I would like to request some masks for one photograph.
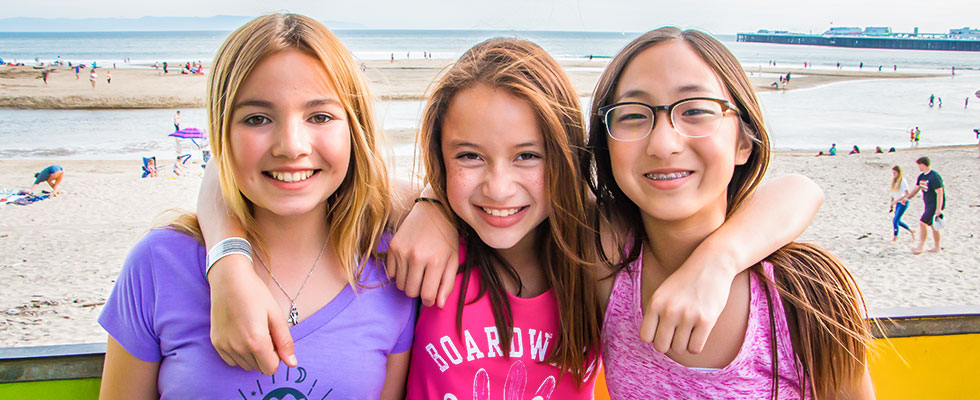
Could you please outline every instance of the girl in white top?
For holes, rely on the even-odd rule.
[[[915,241],[915,234],[908,225],[901,221],[901,219],[908,206],[908,201],[907,197],[910,191],[909,185],[902,175],[902,169],[897,165],[892,168],[893,174],[893,178],[891,182],[890,191],[891,198],[890,205],[890,211],[894,211],[893,224],[893,241],[896,241],[899,233],[899,227],[903,228],[912,235],[912,240]]]

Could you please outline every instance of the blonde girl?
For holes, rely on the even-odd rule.
[[[317,353],[294,368],[281,368],[272,377],[227,366],[210,341],[210,291],[204,274],[205,249],[195,214],[184,214],[145,235],[131,251],[99,321],[109,334],[101,398],[250,398],[255,395],[270,398],[402,398],[414,320],[414,302],[386,283],[387,278],[374,257],[390,212],[388,178],[376,145],[376,134],[367,87],[347,49],[323,25],[310,18],[292,14],[275,14],[256,18],[231,34],[219,50],[208,83],[208,109],[211,138],[219,170],[221,190],[232,214],[256,249],[256,272],[265,275],[266,288],[274,291],[280,304],[292,310],[292,333],[298,353]]]
[[[900,226],[912,235],[912,240],[915,241],[915,234],[908,225],[900,220],[908,207],[908,199],[906,198],[911,191],[907,182],[903,177],[901,168],[895,164],[892,169],[893,176],[890,186],[890,211],[894,211],[893,222],[893,241],[897,241]]]
[[[610,396],[619,399],[682,398],[865,398],[873,396],[865,361],[870,328],[864,318],[863,299],[851,275],[832,255],[814,245],[791,243],[768,256],[765,261],[735,276],[728,299],[701,352],[696,354],[673,348],[662,354],[637,337],[643,300],[673,275],[697,246],[738,211],[761,181],[769,160],[769,139],[757,98],[739,62],[723,45],[702,32],[663,28],[646,33],[629,44],[613,59],[601,77],[592,102],[589,146],[597,177],[596,196],[600,211],[609,219],[624,223],[625,245],[621,249],[605,317],[602,347]],[[675,333],[657,330],[657,340]]]

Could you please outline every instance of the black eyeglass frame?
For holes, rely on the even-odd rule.
[[[738,109],[730,101],[711,97],[692,97],[679,100],[669,105],[664,105],[654,106],[641,102],[623,102],[607,105],[599,108],[598,112],[601,117],[609,137],[615,140],[625,142],[629,142],[641,140],[647,137],[655,126],[657,117],[656,116],[658,111],[662,110],[667,112],[669,122],[671,127],[682,136],[694,138],[711,136],[711,135],[692,137],[679,132],[674,125],[672,113],[675,107],[680,104],[690,101],[701,100],[708,100],[719,104],[723,108],[723,112],[732,111],[737,115],[741,115]],[[651,110],[653,119],[650,129],[646,134],[639,138],[626,140],[614,137],[611,133],[609,118],[609,112],[614,108],[625,105],[636,105],[643,106]]]

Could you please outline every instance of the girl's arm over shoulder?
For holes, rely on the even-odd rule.
[[[258,370],[265,374],[274,374],[281,358],[288,366],[295,367],[297,362],[293,349],[293,342],[283,313],[262,280],[257,276],[249,259],[241,255],[230,255],[218,260],[206,274],[211,290],[211,337],[212,343],[223,360],[230,366],[239,366],[247,370]],[[221,193],[216,163],[209,163],[205,169],[205,175],[201,185],[197,204],[198,220],[207,249],[224,239],[231,237],[244,237],[245,233],[228,208]]]
[[[823,201],[823,192],[810,178],[795,174],[772,179],[757,188],[723,225],[702,242],[683,265],[666,279],[647,301],[647,307],[640,330],[641,340],[652,342],[658,351],[667,351],[699,353],[726,304],[734,277],[740,272],[754,265],[800,235],[807,228]]]
[[[107,345],[99,398],[104,400],[121,399],[158,399],[157,381],[159,362],[149,362],[141,360],[128,352],[115,340],[109,335]]]

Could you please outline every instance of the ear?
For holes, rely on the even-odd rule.
[[[747,134],[740,134],[737,141],[737,145],[735,157],[735,165],[744,165],[748,160],[752,153],[752,142],[749,138]]]

